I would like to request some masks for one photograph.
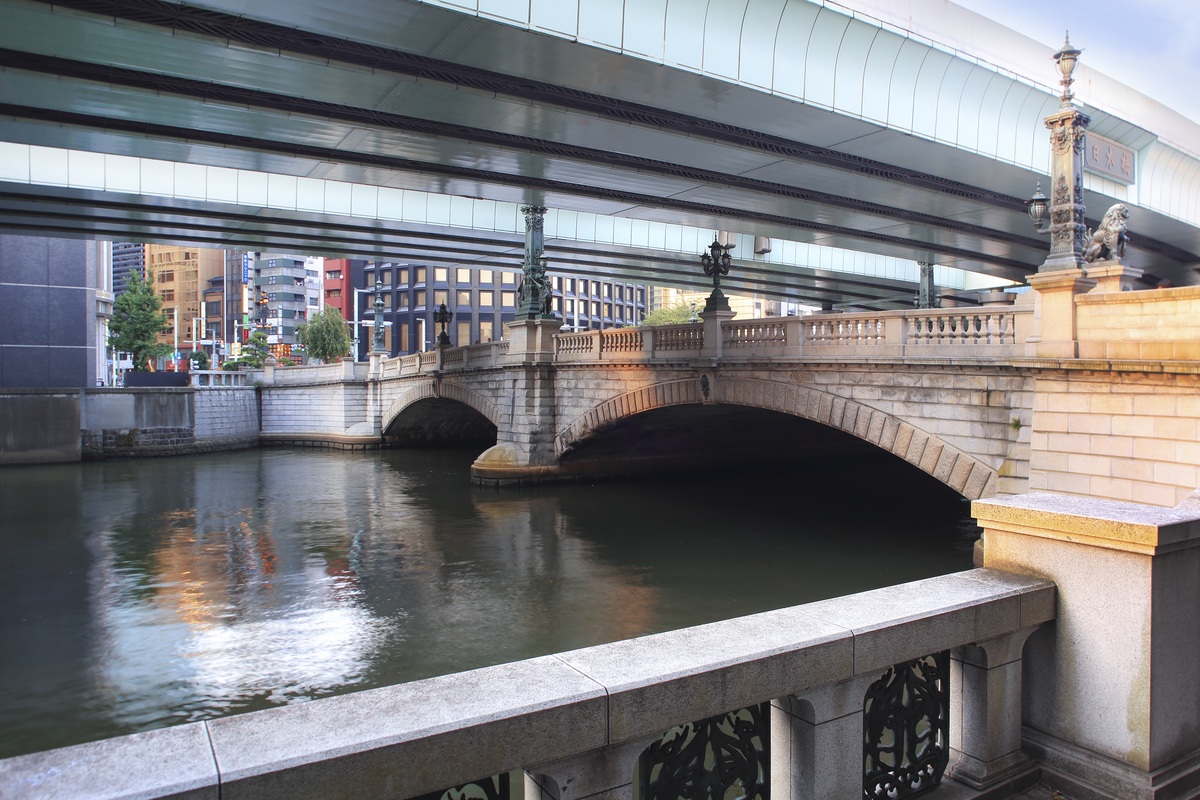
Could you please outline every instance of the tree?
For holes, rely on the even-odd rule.
[[[168,330],[168,320],[161,310],[162,300],[153,290],[150,283],[131,270],[126,291],[115,299],[112,316],[109,325],[109,344],[115,351],[130,352],[135,371],[145,371],[150,360],[170,354],[170,345],[156,343],[157,335]]]
[[[690,304],[680,304],[670,308],[659,308],[647,313],[640,325],[645,326],[655,326],[688,323],[692,316],[693,310]]]
[[[254,331],[242,348],[242,354],[239,361],[253,368],[261,368],[265,360],[270,353],[266,334],[261,331]]]
[[[198,370],[207,370],[210,365],[210,360],[206,352],[202,350],[195,350],[190,353],[189,360],[193,363],[193,367]]]
[[[351,338],[349,330],[338,309],[332,306],[326,306],[324,310],[314,315],[307,321],[296,328],[295,333],[297,342],[303,345],[308,355],[323,362],[327,362],[347,356],[351,345]]]

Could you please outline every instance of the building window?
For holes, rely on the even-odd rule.
[[[443,284],[448,282],[448,268],[434,268],[434,277],[435,283],[441,283]]]
[[[479,281],[481,285],[489,285],[493,284],[493,270],[479,270]]]
[[[161,283],[174,282],[174,275],[172,270],[167,271],[163,271],[158,274],[158,282]]]
[[[380,280],[383,286],[390,286],[392,282],[392,276],[390,270],[380,270]]]
[[[566,302],[566,314],[573,315],[575,311],[575,301],[568,299]]]
[[[174,290],[164,290],[160,292],[161,298],[164,302],[174,302]]]
[[[492,320],[481,320],[479,324],[480,332],[480,340],[483,342],[491,342],[493,337],[493,326],[494,324]]]
[[[456,282],[458,286],[470,285],[471,281],[471,270],[468,268],[458,268],[456,272]]]
[[[456,302],[459,307],[470,307],[471,303],[471,294],[469,290],[458,290],[456,293]]]
[[[409,330],[408,325],[399,325],[400,342],[399,353],[409,353]]]
[[[327,270],[325,274],[325,280],[340,280],[342,277],[342,270]]]
[[[407,310],[409,307],[409,298],[407,292],[401,292],[398,296],[398,310]]]
[[[511,308],[516,306],[515,299],[516,295],[515,292],[509,291],[502,291],[502,304],[504,308]]]
[[[415,308],[423,308],[426,304],[426,294],[425,290],[419,290],[415,292]]]
[[[393,296],[390,292],[383,295],[384,303],[384,310],[392,310],[393,304]]]
[[[603,297],[607,299],[611,298],[611,284],[603,284]]]
[[[503,286],[516,286],[516,277],[515,273],[509,272],[503,272],[501,280]]]
[[[604,308],[603,314],[606,319],[611,319],[612,315],[612,303],[605,303],[603,308]]]
[[[479,305],[483,308],[491,308],[493,305],[494,294],[492,291],[484,290],[479,292]]]
[[[448,298],[448,290],[435,290],[434,295],[433,306],[438,307],[443,304],[447,304]]]
[[[409,278],[409,270],[406,268],[397,269],[397,285],[402,288],[407,287]]]
[[[426,267],[417,267],[414,273],[415,279],[414,281],[416,285],[421,285],[426,283]]]
[[[326,291],[326,295],[327,299],[336,299],[340,298],[342,293],[340,289],[332,289]]]
[[[462,320],[457,322],[457,340],[456,344],[459,346],[464,346],[471,343],[470,336],[471,323],[470,320]]]

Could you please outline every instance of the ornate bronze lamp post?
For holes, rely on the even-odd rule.
[[[526,228],[522,284],[516,317],[520,319],[554,319],[550,304],[552,293],[549,280],[546,276],[546,259],[544,253],[544,216],[547,208],[540,206],[525,206],[520,208],[526,219]]]
[[[384,317],[383,285],[381,280],[377,279],[375,283],[373,332],[372,333],[372,353],[387,354],[384,336]]]
[[[722,245],[718,238],[714,236],[714,241],[700,258],[705,274],[713,279],[713,290],[706,301],[704,312],[721,311],[731,311],[730,307],[727,299],[720,288],[720,279],[722,275],[727,275],[732,263],[732,259],[728,252],[737,245],[732,244]]]
[[[433,319],[434,323],[440,325],[440,331],[437,338],[438,347],[451,345],[450,339],[447,333],[446,327],[453,319],[454,313],[448,310],[446,304],[442,303],[433,313]]]
[[[1072,77],[1081,51],[1070,46],[1069,35],[1062,48],[1055,56],[1063,88],[1059,110],[1043,119],[1049,131],[1052,154],[1052,179],[1049,207],[1051,250],[1038,272],[1078,269],[1084,264],[1083,252],[1086,246],[1085,211],[1083,189],[1083,151],[1086,131],[1091,119],[1074,105],[1071,89]],[[1029,215],[1033,216],[1039,199],[1037,195],[1029,203]]]

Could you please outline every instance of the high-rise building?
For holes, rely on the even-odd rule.
[[[148,244],[146,248],[148,275],[152,276],[152,287],[162,300],[162,311],[167,319],[169,329],[158,337],[160,343],[171,344],[178,353],[197,349],[196,340],[203,317],[201,309],[202,290],[208,287],[208,279],[224,275],[224,253],[220,250],[172,245]]]
[[[107,357],[107,326],[113,308],[111,248],[108,242],[25,236],[0,236],[0,388],[51,388],[108,385],[112,376]]]
[[[146,245],[141,243],[123,242],[112,242],[113,292],[114,296],[119,296],[125,292],[129,274],[136,272],[144,281],[146,269]]]
[[[405,264],[369,262],[363,267],[361,279],[356,269],[349,271],[360,294],[357,321],[373,321],[373,289],[378,278],[382,286],[385,326],[384,342],[389,355],[402,355],[432,349],[439,332],[432,315],[443,303],[455,316],[446,329],[452,343],[457,346],[503,339],[505,325],[516,316],[520,273],[495,269],[432,267]],[[548,273],[554,292],[552,310],[561,318],[564,329],[583,330],[635,325],[646,315],[648,286],[621,281],[603,280],[552,271]],[[355,325],[358,344],[356,358],[363,359],[371,350],[372,326]]]
[[[320,310],[322,303],[322,271],[324,259],[317,257],[303,257],[266,254],[254,262],[254,309],[251,314],[255,325],[266,333],[268,344],[277,357],[289,356],[296,343],[295,328],[306,320],[309,315]]]

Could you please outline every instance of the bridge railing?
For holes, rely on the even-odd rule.
[[[262,371],[262,380],[264,384],[277,386],[294,385],[306,385],[353,380],[361,381],[366,379],[369,366],[365,363],[357,363],[347,358],[328,364],[283,367],[266,365]]]
[[[239,386],[253,386],[254,374],[246,370],[189,370],[189,382],[192,387],[205,388]]]
[[[695,323],[656,327],[636,327],[599,330],[555,335],[555,360],[562,362],[581,362],[603,360],[641,361],[657,358],[677,358],[698,357],[703,346],[703,328]]]
[[[0,761],[5,797],[157,797],[206,792],[214,796],[408,798],[424,795],[479,796],[506,800],[510,774],[524,783],[524,798],[564,797],[540,787],[571,787],[570,798],[592,795],[627,796],[640,771],[635,797],[677,796],[679,784],[716,786],[714,796],[864,797],[906,797],[928,789],[946,774],[986,784],[1020,774],[1022,646],[1030,631],[1056,617],[1054,583],[983,568],[814,603],[431,679],[138,734]],[[704,763],[708,746],[720,752],[717,766]]]
[[[1027,327],[1033,316],[1031,307],[1009,308],[910,310],[857,314],[837,314],[725,321],[721,327],[722,358],[835,357],[1013,357],[1021,355]],[[691,358],[701,356],[705,348],[704,326],[697,323],[667,326],[615,329],[563,334],[555,337],[555,361],[568,362],[623,360],[641,361],[662,358]]]

